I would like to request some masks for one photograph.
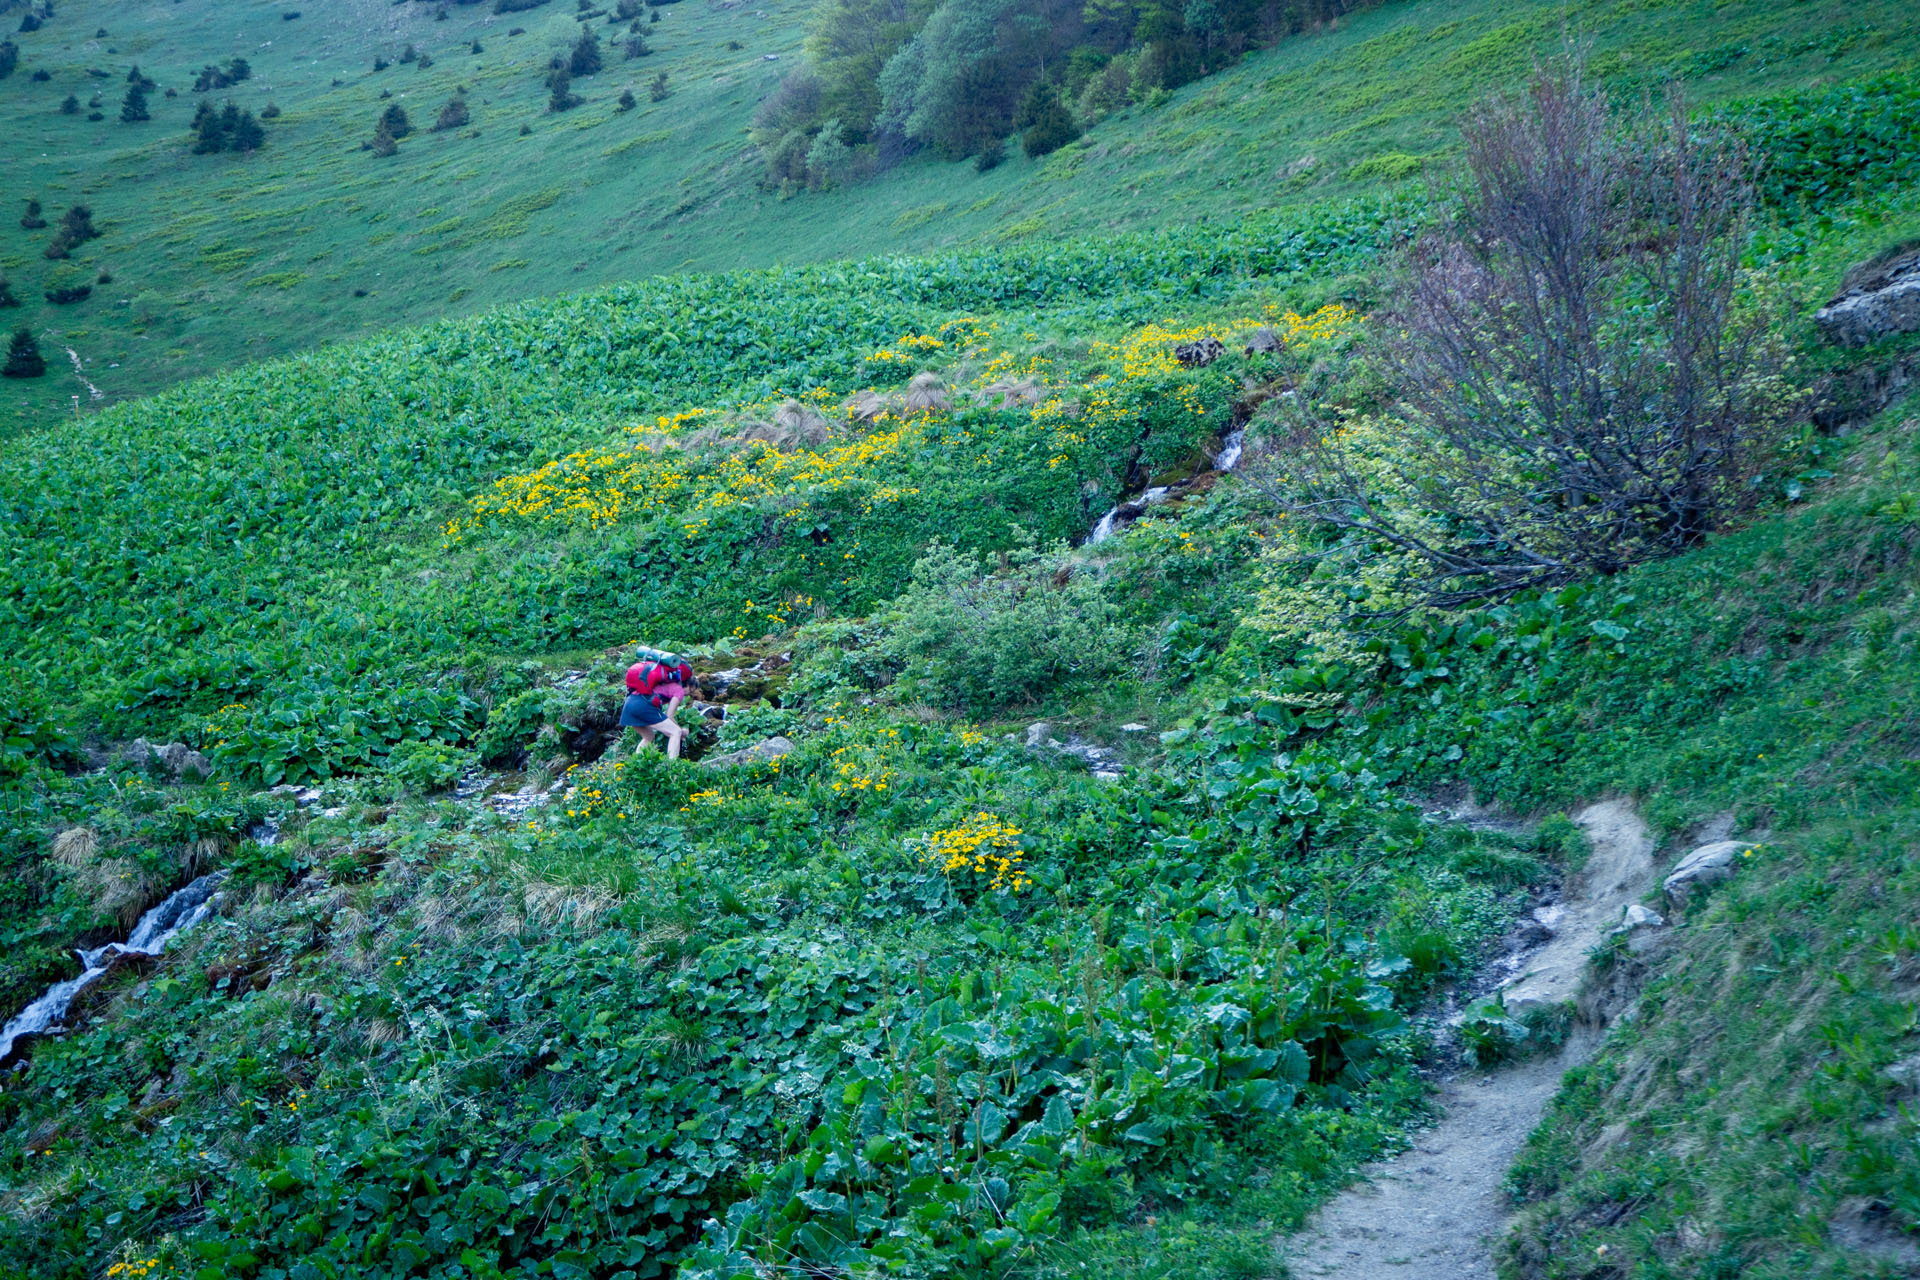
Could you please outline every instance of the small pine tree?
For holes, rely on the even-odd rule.
[[[442,108],[433,126],[435,132],[445,131],[461,127],[470,122],[470,112],[467,101],[463,95],[456,93]]]
[[[386,108],[380,118],[379,123],[392,139],[397,140],[407,136],[414,130],[405,110],[399,103],[393,103]]]
[[[24,229],[31,230],[44,228],[47,224],[43,214],[41,202],[36,198],[30,198],[27,202],[27,207],[24,215],[20,220],[20,226]]]
[[[433,61],[429,55],[423,52],[419,57],[416,64],[416,69],[423,70],[433,66]]]
[[[219,112],[205,99],[201,99],[190,127],[196,137],[191,149],[196,154],[208,154],[217,153],[225,149],[227,140]]]
[[[547,82],[551,92],[548,110],[555,113],[566,111],[579,104],[583,99],[571,93],[571,78],[565,67],[553,71],[549,76]]]
[[[46,370],[46,363],[40,352],[38,344],[29,328],[23,325],[13,334],[4,368],[0,368],[0,376],[23,379],[43,376]]]
[[[260,113],[260,119],[265,120],[278,118],[282,114],[282,110],[273,101],[269,101]]]
[[[397,153],[397,142],[383,119],[378,126],[369,148],[376,157],[388,157]]]
[[[417,61],[420,55],[414,44],[408,42],[397,61],[402,64],[409,64]]]
[[[573,77],[583,77],[595,74],[602,69],[603,59],[598,37],[591,30],[583,30],[571,52],[568,63],[568,70]]]
[[[68,115],[79,114],[80,104],[76,95],[70,93],[64,100],[61,107],[62,113]]]
[[[637,107],[637,100],[631,88],[623,89],[618,101],[617,109],[622,112],[631,111]]]
[[[660,71],[649,84],[650,100],[657,103],[663,101],[670,96],[668,77],[666,71]]]
[[[986,144],[976,156],[975,163],[976,171],[984,173],[997,167],[1005,161],[1005,141],[996,137]]]
[[[251,111],[241,111],[231,130],[229,137],[229,146],[234,151],[242,153],[250,153],[258,149],[265,142],[265,130]]]
[[[21,306],[20,301],[12,291],[10,283],[4,276],[0,276],[0,309]]]
[[[19,52],[17,44],[9,40],[0,43],[0,79],[4,79],[11,75],[18,65],[19,59]]]
[[[144,122],[151,119],[147,101],[147,92],[139,83],[128,87],[120,112],[121,123],[131,123]]]
[[[245,58],[235,57],[230,60],[225,72],[230,83],[238,83],[249,79],[251,75],[250,65]]]
[[[376,56],[372,69],[376,73],[387,69],[390,64],[382,56]]]
[[[1021,137],[1023,149],[1031,159],[1044,156],[1078,139],[1082,131],[1061,99],[1056,86],[1043,80],[1035,85],[1022,109],[1022,118],[1030,122]]]
[[[129,84],[141,86],[149,92],[157,88],[157,84],[141,72],[136,63],[130,70],[127,80]]]
[[[474,55],[478,55],[484,52],[481,41],[476,38],[472,42],[470,48],[470,53]]]
[[[648,56],[652,51],[644,35],[636,32],[624,41],[622,46],[625,58],[631,60]]]

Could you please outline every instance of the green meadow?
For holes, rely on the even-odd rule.
[[[1913,64],[1917,36],[1896,0],[1792,3],[1390,4],[1265,51],[1152,105],[1133,106],[1037,164],[1018,156],[993,171],[917,158],[852,187],[783,199],[763,191],[746,132],[755,105],[797,61],[808,8],[797,0],[722,7],[702,0],[656,8],[648,57],[624,60],[607,13],[582,23],[560,3],[498,16],[488,6],[356,1],[295,10],[291,5],[184,3],[125,6],[70,0],[37,32],[13,35],[22,60],[0,94],[9,199],[40,199],[50,220],[85,202],[103,234],[57,264],[40,256],[52,230],[22,230],[13,211],[0,221],[0,267],[24,305],[0,318],[38,331],[52,363],[46,378],[0,383],[0,422],[17,431],[207,373],[411,323],[647,276],[1229,220],[1255,210],[1370,194],[1418,176],[1453,145],[1453,118],[1465,105],[1571,39],[1591,46],[1594,70],[1628,96],[1678,82],[1699,102],[1829,85]],[[258,153],[192,155],[188,126],[199,98],[279,110]],[[581,106],[549,113],[544,68],[587,28],[603,35],[606,69],[575,83]],[[401,104],[417,132],[385,159],[361,149],[388,105]],[[199,68],[240,56],[254,74],[228,90],[192,91]],[[118,120],[130,68],[157,82],[146,123]],[[42,296],[56,273],[93,284],[87,300],[56,306]],[[443,133],[429,132],[443,105],[464,85],[471,122]],[[671,97],[651,102],[648,84],[664,71]],[[409,43],[432,65],[396,61]]]

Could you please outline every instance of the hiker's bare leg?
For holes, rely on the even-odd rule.
[[[655,735],[653,727],[642,726],[638,727],[639,741],[635,754],[652,746]]]
[[[668,738],[667,756],[671,760],[677,760],[680,755],[683,740],[685,736],[685,729],[670,718],[659,726]]]

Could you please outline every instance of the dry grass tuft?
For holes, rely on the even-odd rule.
[[[1002,409],[1011,409],[1039,404],[1045,397],[1045,389],[1037,382],[1031,379],[997,381],[982,388],[976,393],[981,402]]]
[[[60,832],[52,842],[51,855],[54,860],[71,868],[82,868],[92,863],[99,848],[98,834],[91,827],[79,826]]]
[[[591,930],[619,902],[615,897],[602,891],[529,878],[523,882],[520,895],[527,924],[550,928],[569,922],[575,930]]]
[[[909,382],[903,402],[909,412],[943,412],[952,409],[944,382],[933,372],[922,372],[914,376]]]

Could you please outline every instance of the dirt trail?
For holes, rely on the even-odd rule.
[[[1281,1243],[1281,1252],[1296,1280],[1494,1280],[1493,1251],[1512,1211],[1503,1188],[1504,1177],[1567,1070],[1590,1057],[1603,1037],[1597,1029],[1579,1027],[1557,1054],[1486,1072],[1466,1068],[1444,1081],[1435,1100],[1444,1118],[1416,1136],[1412,1149],[1363,1170],[1363,1181],[1326,1204],[1302,1233]],[[1653,843],[1645,825],[1628,802],[1608,800],[1574,815],[1588,835],[1592,853],[1578,881],[1558,905],[1536,915],[1553,931],[1507,986],[1508,999],[1552,1003],[1573,997],[1587,953],[1620,918],[1621,910],[1654,885]]]

